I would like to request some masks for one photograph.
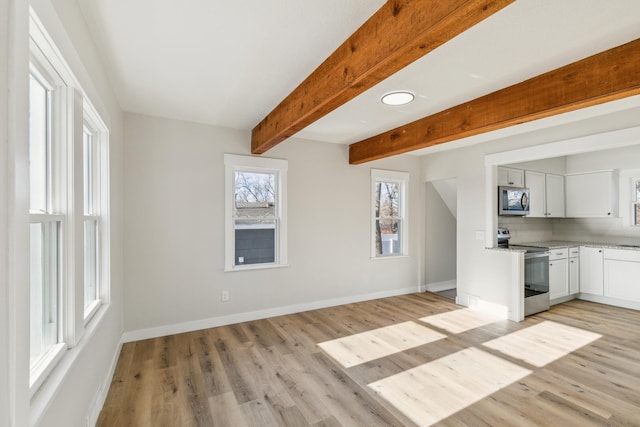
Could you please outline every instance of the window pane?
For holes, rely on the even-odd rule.
[[[636,180],[635,183],[635,189],[636,201],[640,202],[640,180]]]
[[[85,128],[83,135],[83,172],[84,180],[83,178],[84,196],[84,214],[95,214],[94,206],[95,204],[93,199],[94,195],[93,187],[94,183],[93,174],[94,165],[93,158],[93,143],[92,145],[93,138],[92,134]]]
[[[634,213],[635,211],[634,220],[634,225],[640,225],[640,203],[636,203],[635,206]]]
[[[33,367],[50,348],[58,343],[58,265],[59,222],[30,224],[30,358],[30,366]]]
[[[30,212],[47,212],[47,198],[48,178],[49,172],[48,168],[49,114],[49,91],[34,77],[30,74],[29,125],[29,154],[30,176]]]
[[[376,217],[385,218],[397,218],[400,216],[399,209],[399,183],[379,182],[376,185]]]
[[[376,220],[376,255],[397,255],[401,253],[401,244],[400,240],[401,232],[401,221],[396,219],[392,220],[386,220]]]
[[[242,218],[275,217],[276,211],[276,178],[275,174],[264,173],[244,172],[235,172],[235,193],[234,216]]]
[[[235,265],[244,265],[266,263],[271,263],[275,262],[276,234],[276,221],[272,220],[235,220]]]
[[[85,307],[99,298],[98,289],[98,239],[97,235],[98,227],[97,220],[93,219],[84,221],[84,303]]]

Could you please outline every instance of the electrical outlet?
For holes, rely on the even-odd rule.
[[[223,290],[221,293],[221,301],[224,302],[228,302],[229,300],[229,292],[227,290]]]

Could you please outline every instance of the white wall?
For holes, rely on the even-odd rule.
[[[7,81],[4,67],[0,73],[0,89],[8,85],[10,99],[6,98],[6,90],[1,90],[0,131],[2,135],[0,192],[3,214],[7,211],[8,233],[7,240],[2,239],[1,258],[8,266],[2,270],[0,313],[8,318],[8,322],[1,321],[4,332],[0,332],[0,346],[3,352],[0,356],[0,425],[19,427],[30,425],[51,426],[85,426],[88,418],[95,417],[96,401],[100,397],[104,387],[109,385],[111,369],[116,358],[123,327],[122,280],[122,114],[112,93],[102,65],[74,0],[33,0],[31,4],[90,98],[110,128],[111,222],[111,305],[101,312],[101,322],[87,331],[77,347],[67,351],[63,359],[33,398],[28,397],[29,362],[28,235],[28,139],[27,135],[28,115],[28,18],[29,2],[20,0],[8,1],[9,6],[7,14],[7,2],[0,3],[0,16],[10,24],[0,26],[3,32],[0,36],[0,59],[8,65],[9,77]],[[10,123],[7,141],[3,123]],[[5,30],[9,34],[8,55],[6,40]],[[5,381],[7,367],[9,380]],[[10,309],[5,310],[5,300]]]
[[[507,272],[511,270],[511,257],[506,253],[485,250],[484,232],[485,228],[485,207],[486,203],[485,186],[485,169],[484,156],[486,152],[496,147],[491,142],[470,147],[436,153],[422,157],[423,180],[429,181],[457,176],[458,200],[457,231],[457,260],[456,273],[458,302],[464,305],[473,304],[474,298],[501,306],[506,310],[510,303],[510,275],[495,274],[498,271]],[[480,240],[476,239],[476,232],[482,233]]]
[[[10,426],[10,391],[9,383],[10,377],[9,354],[9,328],[10,320],[9,311],[8,260],[9,247],[8,242],[8,182],[8,106],[8,67],[3,65],[0,69],[0,426]],[[9,64],[9,0],[0,0],[0,63]]]
[[[125,117],[125,324],[128,340],[174,332],[366,298],[416,291],[421,284],[422,188],[419,175],[420,160],[413,156],[402,156],[361,166],[349,166],[347,146],[290,139],[272,150],[264,156],[288,159],[288,240],[289,267],[224,273],[224,170],[223,157],[224,153],[249,154],[251,133],[127,113]],[[371,208],[370,171],[372,167],[410,172],[409,205],[409,257],[390,259],[370,259],[370,222]],[[221,290],[229,290],[229,302],[221,303]]]
[[[456,219],[432,183],[428,182],[425,189],[425,218],[426,222],[425,231],[425,279],[426,289],[435,291],[443,290],[439,284],[443,282],[451,282],[455,287],[456,273]]]
[[[548,173],[563,175],[566,173],[567,165],[567,156],[561,156],[557,157],[548,159],[536,160],[528,162],[517,163],[508,165],[511,167],[527,170]]]

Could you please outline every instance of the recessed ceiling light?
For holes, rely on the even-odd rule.
[[[411,102],[415,99],[415,95],[413,93],[406,91],[393,91],[395,92],[390,92],[386,94],[381,97],[381,102],[387,105],[395,106],[407,104]]]

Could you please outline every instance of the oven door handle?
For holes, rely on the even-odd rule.
[[[525,253],[524,255],[525,259],[530,259],[537,258],[548,257],[549,256],[549,252],[540,252],[538,253]]]

